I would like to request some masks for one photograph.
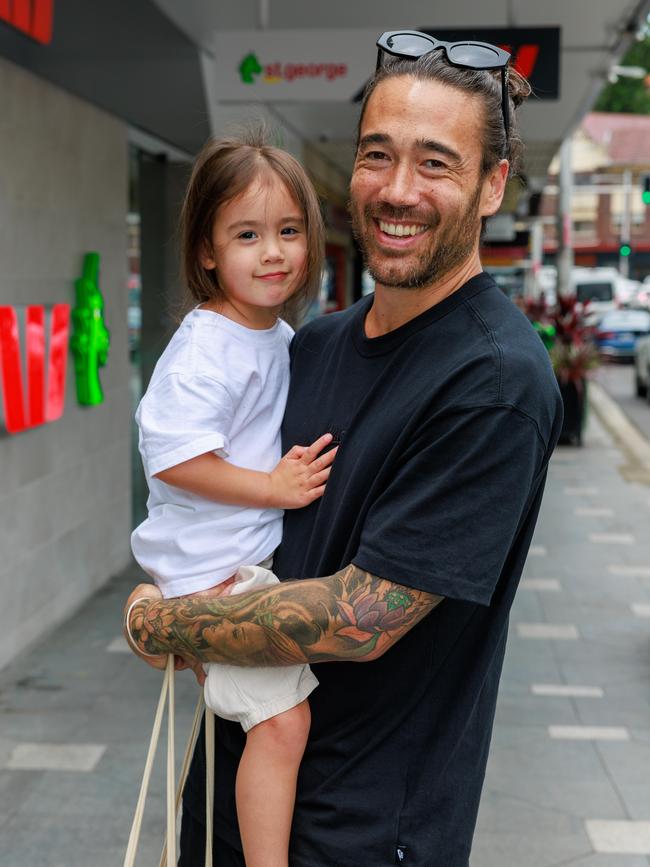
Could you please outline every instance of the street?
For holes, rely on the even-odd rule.
[[[644,399],[636,397],[634,382],[634,365],[629,363],[613,362],[605,362],[596,370],[594,378],[618,404],[628,417],[649,440],[650,438],[650,404]]]

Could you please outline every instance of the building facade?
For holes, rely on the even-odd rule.
[[[197,51],[152,5],[138,0],[101,5],[73,2],[4,4],[0,22],[0,406],[0,637],[0,666],[69,615],[101,585],[130,562],[132,410],[131,387],[133,372],[128,352],[127,221],[133,131],[142,130],[182,151],[200,146],[208,131]],[[67,348],[76,327],[71,320],[58,331],[51,324],[59,312],[68,317],[80,303],[74,286],[82,276],[87,253],[99,253],[99,288],[103,301],[103,321],[111,336],[106,363],[98,369],[103,400],[93,405],[80,404],[74,354]],[[177,53],[178,67],[165,73],[154,60],[163,51]],[[51,412],[54,388],[63,389],[60,409]],[[176,109],[173,88],[189,88]],[[170,157],[151,153],[166,170]],[[165,106],[155,90],[168,88]],[[53,347],[61,338],[66,343],[58,354]],[[169,172],[162,171],[163,196]]]
[[[571,223],[575,265],[590,266],[621,266],[621,247],[630,247],[627,267],[631,278],[641,279],[650,274],[650,202],[644,201],[646,178],[650,178],[650,116],[593,112],[586,116],[572,137],[572,157],[573,179]],[[551,163],[548,181],[542,198],[541,211],[544,223],[544,252],[548,262],[553,260],[557,246],[557,205],[559,164],[557,158]]]
[[[75,610],[112,576],[131,563],[130,530],[142,517],[146,493],[134,438],[133,409],[183,309],[183,289],[179,277],[176,226],[192,159],[211,133],[225,133],[209,107],[200,48],[150,0],[114,0],[109,4],[82,0],[34,0],[0,6],[0,480],[0,667]],[[352,282],[358,265],[345,210],[347,179],[338,166],[310,149],[290,127],[278,126],[262,109],[250,112],[250,121],[266,120],[284,146],[305,162],[322,197],[327,224],[327,268],[317,311],[345,308],[353,299]],[[111,337],[106,359],[98,351],[101,400],[88,405],[78,388],[93,345],[78,330],[91,332],[96,314]],[[80,283],[89,253],[98,254],[100,304],[91,315],[79,309]]]

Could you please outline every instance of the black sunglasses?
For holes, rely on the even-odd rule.
[[[384,53],[403,59],[416,59],[430,52],[441,49],[445,52],[446,59],[451,65],[476,70],[501,70],[501,83],[502,87],[501,102],[506,141],[509,140],[508,65],[511,54],[492,44],[475,41],[445,42],[425,33],[417,31],[402,30],[384,32],[377,41],[378,50],[376,72],[381,68]]]

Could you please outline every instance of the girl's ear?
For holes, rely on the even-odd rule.
[[[199,256],[199,260],[202,267],[207,270],[212,270],[216,268],[216,262],[214,256],[214,252],[210,247],[207,241],[203,241],[201,245]]]

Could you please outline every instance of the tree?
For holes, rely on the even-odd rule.
[[[600,94],[594,107],[595,111],[643,114],[650,114],[650,77],[644,79],[633,79],[621,77],[616,83],[606,85]],[[650,76],[650,38],[646,39],[633,45],[621,60],[620,65],[625,66],[638,66],[647,70]]]

